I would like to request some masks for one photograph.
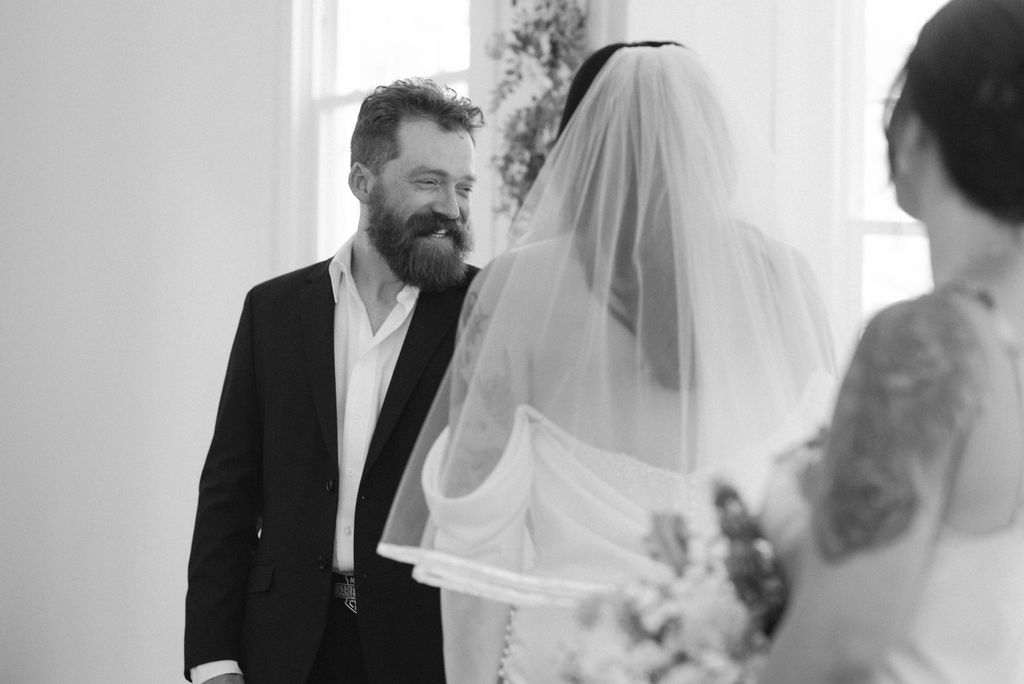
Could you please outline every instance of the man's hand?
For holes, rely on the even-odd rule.
[[[203,682],[202,684],[245,684],[244,678],[242,675],[231,673],[233,674],[225,674],[214,677]]]

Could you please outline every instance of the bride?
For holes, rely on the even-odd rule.
[[[416,579],[441,587],[448,682],[558,682],[561,658],[576,636],[573,607],[583,596],[634,578],[667,572],[644,553],[651,512],[678,509],[697,527],[713,522],[705,481],[710,474],[725,475],[749,493],[757,491],[770,465],[768,455],[811,430],[834,364],[828,330],[806,261],[777,235],[763,176],[744,163],[744,147],[695,53],[677,44],[610,45],[591,56],[574,79],[559,138],[513,226],[515,246],[478,276],[464,308],[459,340],[446,384],[422,432],[379,548],[381,554],[413,564]]]

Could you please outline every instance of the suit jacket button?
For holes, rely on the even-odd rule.
[[[327,565],[325,557],[321,555],[321,556],[318,557],[318,567],[321,571],[325,570]]]
[[[333,479],[328,479],[325,484],[325,488],[328,493],[332,492],[334,489],[335,484],[335,480]]]

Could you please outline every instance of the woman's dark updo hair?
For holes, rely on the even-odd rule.
[[[889,141],[891,166],[893,144],[907,114],[915,113],[937,141],[945,166],[953,181],[969,200],[998,218],[1011,223],[1024,223],[1024,0],[950,0],[924,26],[892,91],[899,96],[889,114],[885,132]]]
[[[590,86],[603,66],[617,50],[627,47],[658,47],[668,45],[683,46],[675,41],[640,41],[615,43],[602,47],[591,54],[578,69],[574,77],[567,95],[559,127],[557,137],[561,136],[572,115],[579,105]]]
[[[676,306],[668,305],[676,295],[674,278],[663,275],[673,273],[673,269],[649,269],[642,276],[637,267],[638,259],[648,265],[673,258],[672,233],[668,230],[646,230],[647,239],[638,241],[639,226],[625,224],[618,233],[616,244],[602,243],[600,237],[586,230],[577,231],[575,240],[589,288],[594,286],[599,262],[610,266],[609,299],[609,313],[631,333],[636,334],[640,318],[648,321],[648,327],[657,326],[661,334],[655,334],[649,328],[643,338],[644,359],[656,382],[669,389],[678,389],[681,378]],[[558,133],[559,138],[600,71],[616,51],[623,48],[642,47],[684,46],[672,41],[644,41],[606,45],[592,53],[577,70],[569,89]],[[656,177],[659,169],[654,167],[639,169],[634,166],[622,168],[622,184],[626,194],[624,216],[634,217],[641,213],[652,215],[657,213],[654,207],[646,207],[646,212],[639,212],[635,192],[641,174],[648,177],[648,182],[668,186],[669,179]],[[587,187],[581,191],[580,204],[588,209],[601,205],[595,194],[599,192],[598,187]],[[647,286],[642,291],[639,284],[642,277]],[[651,309],[658,309],[659,315],[650,315]]]

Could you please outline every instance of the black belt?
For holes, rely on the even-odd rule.
[[[336,571],[332,573],[332,598],[338,600],[344,601],[346,607],[353,613],[357,613],[356,598],[355,575],[350,572],[344,572],[340,573]]]

